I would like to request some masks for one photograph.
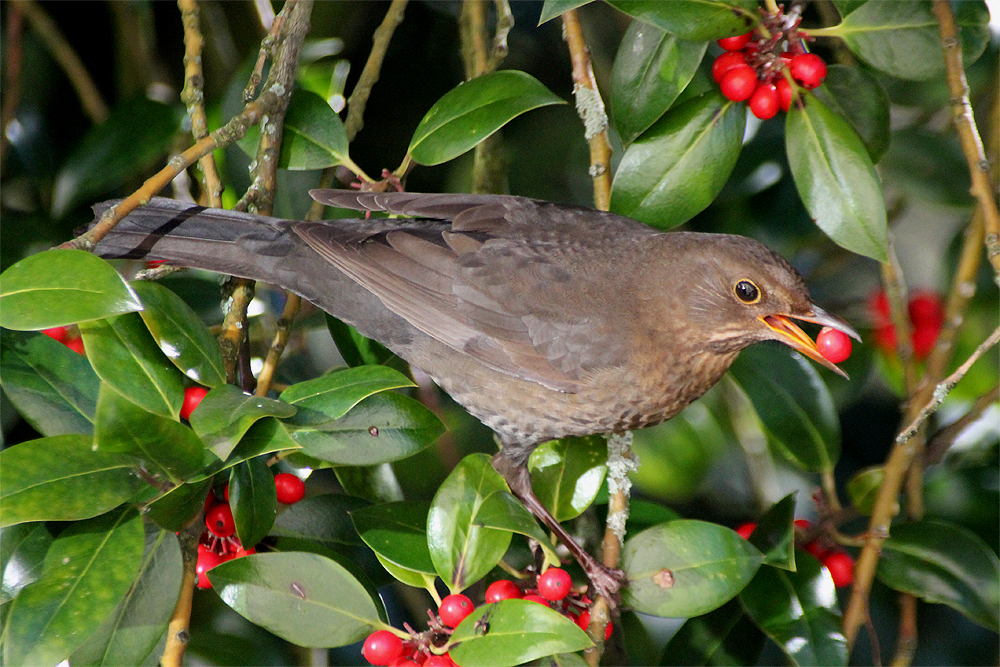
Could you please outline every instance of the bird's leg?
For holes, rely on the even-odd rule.
[[[526,466],[515,461],[501,452],[492,457],[492,466],[503,476],[514,495],[537,517],[550,529],[567,548],[585,571],[597,594],[606,598],[614,609],[620,601],[620,588],[628,581],[623,571],[607,567],[598,561],[578,544],[535,496],[531,486],[530,475]]]

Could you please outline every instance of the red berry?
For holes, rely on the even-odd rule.
[[[451,594],[442,599],[438,612],[442,622],[447,626],[453,628],[457,626],[468,616],[473,613],[474,609],[473,603],[467,596],[460,594]]]
[[[403,656],[405,651],[402,640],[395,634],[387,630],[378,630],[367,637],[363,645],[362,654],[370,664],[384,666]]]
[[[68,336],[69,327],[64,326],[60,326],[42,330],[42,333],[50,337],[59,342],[64,342]]]
[[[221,557],[210,550],[204,545],[198,545],[198,554],[196,566],[197,584],[197,588],[207,589],[212,587],[211,583],[207,577],[207,572],[224,561]]]
[[[448,653],[441,655],[431,655],[423,662],[423,667],[455,667],[455,664]]]
[[[833,363],[839,363],[847,359],[850,355],[852,345],[849,337],[844,333],[838,330],[827,327],[824,327],[817,337],[816,343],[818,351],[824,358]]]
[[[794,519],[793,525],[803,531],[809,531],[812,527],[812,522],[806,519]]]
[[[748,65],[737,65],[729,70],[725,73],[720,84],[720,89],[725,97],[733,101],[743,101],[749,98],[753,93],[757,86],[757,76],[754,70]]]
[[[713,77],[717,83],[720,83],[725,74],[731,69],[739,65],[747,65],[746,57],[741,53],[737,52],[728,52],[719,56],[714,62],[712,68]]]
[[[783,77],[779,77],[776,82],[775,85],[779,101],[779,105],[782,111],[787,113],[790,108],[794,93],[792,86],[787,79]]]
[[[205,500],[204,504],[203,511],[207,514],[209,510],[213,507],[217,500],[214,491],[210,490]]]
[[[206,514],[206,524],[210,532],[219,537],[227,537],[233,534],[235,530],[235,523],[229,503],[217,503]]]
[[[564,599],[568,594],[572,587],[572,580],[570,575],[565,571],[559,568],[552,567],[546,570],[538,579],[538,589],[541,596],[551,601],[556,601]]]
[[[739,535],[745,539],[749,539],[749,537],[756,527],[757,523],[749,522],[738,526],[735,530]]]
[[[230,502],[229,490],[229,486],[227,483],[224,488],[224,498],[226,502]]]
[[[533,594],[525,595],[522,599],[538,603],[548,607],[550,603],[546,599],[539,595]]]
[[[85,355],[85,350],[83,341],[81,337],[77,337],[64,341],[64,343],[68,348],[81,355]]]
[[[810,89],[818,87],[823,81],[827,73],[827,68],[823,60],[818,55],[810,53],[806,53],[794,56],[791,60],[789,67],[792,77],[804,87]]]
[[[591,612],[589,610],[582,612],[577,621],[577,625],[586,632],[590,626],[591,616]],[[605,628],[605,641],[607,641],[611,636],[613,632],[613,623],[608,623]]]
[[[390,663],[389,667],[421,667],[419,663],[407,657],[400,657]]]
[[[804,546],[804,550],[821,562],[831,553],[830,550],[825,547],[818,541],[813,541],[808,543]]]
[[[752,113],[758,118],[762,120],[766,120],[775,116],[778,110],[780,103],[776,87],[774,84],[763,83],[757,86],[749,100],[748,105]]]
[[[753,34],[752,31],[741,35],[739,35],[718,40],[719,46],[727,51],[740,51],[750,40]]]
[[[928,290],[920,290],[913,293],[910,298],[908,305],[908,310],[910,319],[916,329],[923,327],[939,327],[943,324],[945,315],[944,306],[941,299],[935,292]]]
[[[853,581],[854,559],[846,552],[839,551],[828,554],[822,562],[830,573],[834,583],[838,588],[850,585]]]
[[[287,504],[293,504],[299,501],[303,498],[305,489],[304,482],[298,477],[289,473],[279,473],[275,478],[275,483],[277,499],[280,503]]]
[[[180,416],[185,419],[189,419],[191,414],[198,406],[208,392],[208,389],[198,386],[187,388],[184,393],[184,398],[180,413]]]
[[[517,599],[522,598],[523,594],[519,587],[513,582],[509,580],[499,580],[492,583],[487,589],[485,593],[485,603],[491,603],[509,599]]]
[[[926,358],[930,353],[936,342],[940,332],[941,325],[916,325],[912,333],[913,354],[919,359]]]

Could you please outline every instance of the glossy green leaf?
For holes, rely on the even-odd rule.
[[[698,665],[756,665],[766,637],[753,623],[735,599],[707,614],[688,619],[666,645],[659,666],[688,667]]]
[[[347,494],[367,499],[375,503],[382,503],[395,502],[403,500],[403,492],[399,481],[391,464],[385,463],[372,466],[341,466],[333,468],[338,481]]]
[[[415,588],[434,589],[437,577],[436,573],[428,573],[410,569],[400,566],[388,560],[376,552],[376,558],[390,576],[404,584]]]
[[[428,547],[427,532],[427,518],[430,507],[429,503],[407,501],[361,507],[351,512],[351,517],[358,535],[379,557],[381,561],[385,561],[409,571],[434,575],[435,571]]]
[[[633,21],[621,41],[611,74],[610,106],[615,125],[623,143],[627,146],[667,111],[694,76],[707,48],[707,42],[683,40],[643,21]]]
[[[0,529],[0,605],[4,605],[15,598],[21,589],[38,579],[42,572],[45,556],[53,540],[53,535],[45,523],[23,523]]]
[[[52,206],[53,217],[60,218],[78,205],[108,192],[129,180],[140,176],[164,158],[176,133],[180,131],[181,115],[173,108],[142,95],[116,105],[103,123],[92,128],[65,159],[53,185]]]
[[[817,224],[834,242],[851,251],[882,261],[887,261],[888,237],[885,208],[880,182],[866,148],[852,127],[813,95],[803,95],[804,105],[792,105],[786,123],[786,150],[793,178],[804,205]]]
[[[393,353],[378,342],[363,336],[354,328],[328,314],[325,314],[326,325],[344,361],[351,367],[366,365],[382,365],[394,357]]]
[[[828,572],[810,555],[800,551],[798,555],[798,570],[793,572],[766,566],[762,567],[740,595],[740,601],[757,626],[780,647],[793,665],[846,665],[848,656],[846,641],[841,631],[840,614],[834,584]]]
[[[390,368],[378,365],[372,365],[343,369],[293,385],[282,392],[281,399],[297,408],[298,412],[290,423],[297,425],[309,425],[320,424],[342,417],[365,398],[382,391],[399,388],[416,386],[409,378]]]
[[[5,331],[0,336],[0,385],[18,412],[40,433],[45,436],[92,432],[100,381],[87,359],[46,335]]]
[[[503,70],[484,75],[463,83],[440,98],[424,116],[414,133],[407,152],[415,162],[429,166],[446,162],[468,151],[514,118],[530,110],[543,106],[564,103],[562,99],[552,93],[533,77],[523,72],[512,70]]]
[[[207,445],[224,462],[235,449],[242,438],[254,423],[266,417],[288,418],[296,414],[296,408],[282,401],[245,394],[236,387],[229,385],[221,385],[209,391],[190,418],[191,426]]]
[[[302,448],[304,453],[330,463],[349,466],[378,464],[405,458],[427,447],[443,432],[444,428],[439,419],[419,402],[393,392],[381,392],[365,398],[341,418],[339,406],[333,411],[336,416],[320,422],[321,410],[307,411],[308,426],[287,421],[291,436]]]
[[[297,88],[292,95],[284,121],[280,155],[278,163],[279,168],[293,170],[304,170],[321,169],[341,164],[348,156],[348,140],[341,118],[320,95],[307,90]],[[257,145],[260,140],[260,126],[250,127],[244,138],[236,143],[252,158],[256,156]]]
[[[624,603],[639,612],[668,617],[690,617],[706,613],[717,608],[740,592],[758,570],[763,559],[762,554],[732,530],[719,525],[693,520],[678,520],[641,532],[625,542],[622,557],[622,568],[628,576],[629,582],[623,596]]]
[[[324,494],[306,498],[288,508],[279,515],[274,524],[272,533],[281,536],[298,538],[328,545],[342,544],[357,545],[362,544],[352,522],[352,513],[368,506],[368,501],[350,496],[335,494]]]
[[[53,249],[24,258],[0,274],[0,327],[18,330],[37,330],[108,317],[141,310],[142,304],[131,288],[108,263],[90,253],[81,250]]]
[[[730,369],[731,376],[749,397],[773,446],[797,466],[810,471],[832,470],[840,454],[840,429],[838,417],[829,391],[809,361],[776,345],[754,345],[742,351]]]
[[[536,496],[558,521],[565,521],[577,517],[590,506],[602,486],[607,468],[607,444],[604,436],[592,436],[584,438],[565,438],[544,443],[533,451],[528,464],[531,475],[532,488]]]
[[[861,68],[834,64],[828,66],[827,75],[823,86],[814,90],[814,94],[837,114],[848,121],[864,144],[873,163],[877,163],[890,145],[890,107],[888,95],[878,79],[870,72]]]
[[[203,467],[205,445],[191,429],[179,422],[156,415],[131,402],[108,385],[102,384],[98,402],[98,415],[94,436],[94,449],[99,452],[127,454],[140,461],[148,472],[163,476],[174,484]]]
[[[885,541],[876,574],[881,581],[894,589],[909,593],[930,602],[945,604],[959,611],[975,622],[996,632],[1000,629],[1000,562],[992,549],[975,534],[959,526],[939,521],[922,521],[892,526],[889,539]]]
[[[157,525],[167,530],[176,532],[181,530],[193,521],[202,509],[209,490],[213,481],[209,478],[198,481],[186,483],[176,487],[146,505],[145,510],[147,517]]]
[[[95,631],[123,598],[134,581],[141,565],[144,541],[142,520],[136,510],[127,508],[71,525],[54,540],[47,553],[41,577],[21,590],[8,614],[3,651],[4,663],[9,666],[55,664],[65,659]]]
[[[31,521],[68,521],[91,518],[112,509],[128,499],[144,486],[133,470],[135,459],[118,453],[93,452],[91,436],[70,434],[25,442],[0,451],[0,525],[5,526]]]
[[[876,466],[858,471],[847,483],[846,490],[853,506],[863,515],[869,515],[873,510],[879,490],[884,480],[885,474],[884,467]]]
[[[256,544],[270,532],[275,520],[277,504],[274,476],[267,464],[266,457],[258,457],[243,461],[232,467],[229,485],[229,500],[233,513],[237,535],[243,545],[247,548]]]
[[[192,308],[173,292],[157,283],[146,281],[137,281],[132,284],[133,289],[139,297],[144,307],[140,314],[144,322],[163,353],[180,371],[199,384],[212,387],[225,383],[225,369],[218,343]]]
[[[427,521],[427,538],[432,562],[439,576],[453,592],[458,592],[479,580],[500,561],[511,541],[511,533],[482,526],[477,515],[484,502],[493,494],[509,492],[503,479],[491,466],[489,457],[484,454],[470,454],[459,463],[440,486],[432,502]]]
[[[251,555],[223,563],[210,571],[208,576],[221,599],[243,617],[292,643],[305,647],[330,647],[347,645],[361,640],[383,623],[384,613],[381,603],[371,597],[367,589],[341,565],[320,555],[296,552]]]
[[[510,667],[555,654],[579,651],[592,646],[590,639],[573,621],[552,609],[531,601],[516,599],[481,606],[458,626],[451,638],[449,652],[453,659],[464,667]]]
[[[903,2],[867,2],[846,16],[840,25],[829,31],[843,38],[850,50],[874,67],[896,77],[912,80],[924,80],[944,75],[944,60],[942,55],[938,23],[928,0]],[[969,66],[981,55],[989,41],[989,12],[984,1],[955,3],[956,20],[959,25],[964,65]]]
[[[593,0],[544,0],[543,6],[540,16],[538,26],[560,15],[565,12],[591,2]]]
[[[792,571],[796,569],[795,558],[793,521],[795,508],[795,493],[791,493],[772,506],[759,521],[749,538],[749,542],[764,555],[764,563],[778,568]]]
[[[106,383],[133,402],[152,413],[177,420],[183,399],[183,376],[163,354],[137,314],[131,313],[111,318],[82,323],[80,327],[88,357],[97,375]]]
[[[608,4],[633,17],[656,26],[680,38],[696,41],[713,40],[745,33],[751,30],[758,20],[757,4],[751,0],[672,0],[667,3],[656,0],[607,0]]]
[[[180,548],[176,536],[171,532],[147,526],[145,537],[145,549],[135,582],[122,600],[104,622],[71,657],[71,665],[140,665],[149,657],[166,630],[180,591],[183,567]]]
[[[478,511],[476,519],[483,528],[492,529],[520,534],[535,540],[544,551],[547,565],[559,566],[561,561],[550,539],[540,526],[533,514],[518,500],[510,492],[498,492],[490,495],[484,500]]]
[[[640,220],[659,228],[667,229],[683,223],[707,207],[721,191],[734,167],[741,150],[746,116],[746,108],[724,98],[717,90],[693,99],[670,110],[657,121],[626,150],[614,179],[611,203],[612,211]]]

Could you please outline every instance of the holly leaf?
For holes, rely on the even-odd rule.
[[[743,34],[751,30],[758,20],[757,3],[750,0],[672,0],[668,4],[657,0],[607,0],[608,4],[635,18],[658,27],[681,38],[694,41],[708,41]]]

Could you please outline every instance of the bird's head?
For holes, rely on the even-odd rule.
[[[763,340],[777,340],[846,378],[846,373],[821,355],[814,340],[794,321],[808,322],[836,329],[860,341],[858,333],[844,321],[815,305],[801,276],[789,262],[754,239],[731,235],[671,233],[663,237],[675,237],[684,247],[682,267],[677,265],[674,270],[683,270],[684,279],[680,281],[682,294],[679,301],[687,311],[687,318],[698,330],[703,344],[720,353],[731,353]]]

